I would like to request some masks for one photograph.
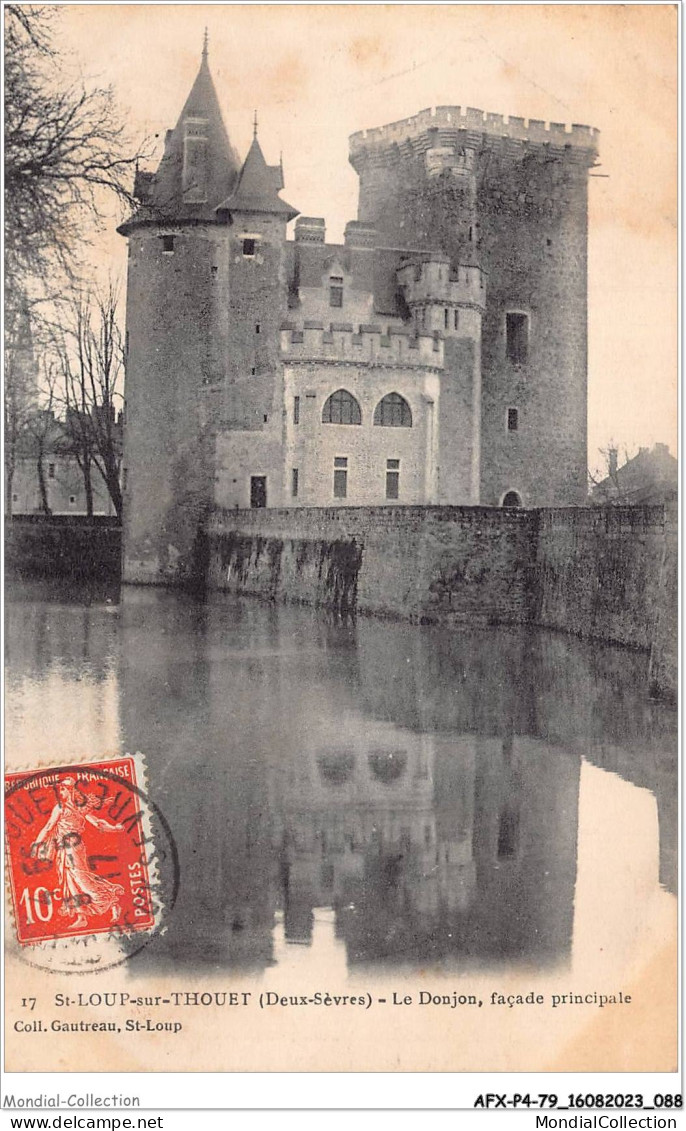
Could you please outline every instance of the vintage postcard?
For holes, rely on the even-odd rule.
[[[333,1072],[340,1073],[615,1073],[668,1074],[677,1072],[677,503],[676,302],[677,10],[671,5],[27,5],[6,3],[5,542],[5,1070],[27,1090],[33,1073]]]

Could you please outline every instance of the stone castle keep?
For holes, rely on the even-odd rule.
[[[124,580],[154,583],[181,577],[191,569],[199,525],[216,509],[404,505],[539,507],[581,504],[586,500],[587,308],[587,178],[598,152],[593,128],[503,117],[469,108],[442,107],[350,137],[350,160],[360,179],[358,219],[347,223],[343,244],[327,244],[324,219],[300,216],[282,197],[283,169],[266,163],[256,134],[242,166],[225,130],[204,49],[200,70],[156,172],[136,174],[136,211],[118,230],[129,239],[124,487]]]

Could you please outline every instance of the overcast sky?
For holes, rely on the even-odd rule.
[[[600,129],[600,166],[590,184],[589,275],[589,462],[611,438],[632,450],[663,440],[676,453],[676,189],[677,21],[675,8],[665,5],[234,5],[183,4],[64,5],[61,15],[61,41],[87,80],[111,83],[136,135],[161,134],[175,124],[199,65],[204,26],[208,27],[210,64],[230,136],[242,157],[251,142],[253,109],[258,111],[260,139],[268,161],[276,162],[283,151],[286,186],[282,196],[302,213],[327,217],[327,239],[340,240],[346,220],[356,217],[357,177],[347,161],[349,133],[404,118],[432,105],[467,105],[505,114],[592,125]],[[124,274],[125,240],[112,236],[102,239],[99,254]]]

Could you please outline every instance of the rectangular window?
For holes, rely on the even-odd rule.
[[[260,334],[260,323],[256,323],[255,326],[255,334],[258,335]]]
[[[399,496],[400,461],[397,459],[388,459],[386,462],[386,498],[397,500]]]
[[[506,352],[508,360],[514,364],[522,365],[527,362],[528,354],[528,338],[529,334],[528,325],[529,320],[527,314],[517,313],[506,313]]]
[[[300,421],[300,397],[295,395],[293,402],[293,422],[296,426]]]
[[[449,328],[449,309],[445,307],[444,312],[444,328],[447,329]]]
[[[299,478],[299,472],[298,468],[292,468],[291,493],[292,497],[296,498],[298,496]]]
[[[70,505],[74,505],[76,501],[76,499],[74,495],[70,495],[69,497],[69,501]]]
[[[519,813],[504,809],[500,814],[498,834],[497,857],[502,858],[512,857],[517,854],[519,838]]]
[[[458,309],[454,309],[454,328],[456,331],[459,327],[459,313]]]
[[[251,476],[250,481],[250,504],[251,508],[256,509],[265,508],[267,504],[267,483],[266,476]]]
[[[347,457],[334,457],[334,474],[333,493],[335,498],[347,498],[347,470],[348,462]]]
[[[330,307],[339,307],[339,308],[343,306],[343,277],[330,277]]]
[[[55,463],[49,463],[48,468],[48,476],[51,480],[55,478]]]
[[[256,248],[256,240],[252,238],[245,238],[242,242],[242,253],[244,257],[254,257]]]
[[[507,430],[510,432],[514,432],[518,430],[518,408],[508,408],[507,413]]]
[[[162,250],[164,254],[174,254],[174,245],[175,237],[171,235],[164,235],[161,237],[162,241]]]

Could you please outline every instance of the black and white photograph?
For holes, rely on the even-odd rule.
[[[32,4],[4,3],[5,958],[5,1094],[21,1097],[69,1095],[71,1073],[176,1074],[173,1107],[200,1073],[570,1074],[543,1107],[578,1109],[573,1073],[613,1074],[612,1093],[637,1093],[636,1074],[665,1076],[635,1107],[677,1107],[678,714],[677,8],[669,4]],[[114,1088],[124,1109],[137,1089],[124,1074]]]

